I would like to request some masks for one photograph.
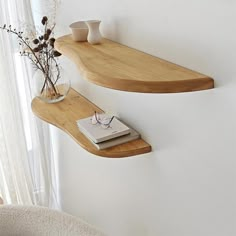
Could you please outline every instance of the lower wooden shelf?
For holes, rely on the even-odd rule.
[[[136,140],[123,144],[106,149],[102,150],[98,150],[79,130],[76,123],[76,120],[88,117],[93,115],[94,111],[103,112],[103,111],[80,94],[73,89],[71,89],[68,95],[63,101],[53,104],[49,104],[42,102],[39,98],[34,98],[31,105],[33,111],[36,116],[45,121],[61,129],[67,133],[81,146],[89,152],[100,156],[112,158],[116,158],[127,157],[135,155],[147,153],[151,151],[151,147],[148,143],[141,139]]]

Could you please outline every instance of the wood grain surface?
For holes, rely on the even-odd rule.
[[[77,65],[83,78],[101,86],[124,91],[150,93],[170,93],[195,91],[209,89],[214,87],[214,80],[208,76],[202,74],[164,60],[120,44],[107,39],[103,39],[101,44],[97,45],[92,45],[87,42],[77,42],[73,41],[71,35],[67,35],[61,37],[56,40],[55,45],[56,49],[69,58]]]
[[[85,118],[94,114],[94,111],[103,112],[103,111],[84,97],[74,90],[70,89],[69,93],[66,98],[62,101],[57,103],[52,104],[48,104],[43,102],[38,98],[34,98],[31,105],[32,106],[32,110],[36,116],[45,121],[61,129],[70,135],[78,144],[91,153],[95,154],[100,156],[113,158],[126,157],[146,153],[151,151],[151,146],[143,140],[141,139],[136,140],[123,144],[106,149],[102,150],[98,150],[79,130],[77,126],[76,121],[79,119]]]

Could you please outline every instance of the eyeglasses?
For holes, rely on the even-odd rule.
[[[101,127],[105,129],[110,128],[112,127],[110,125],[111,123],[114,118],[114,116],[111,117],[104,114],[98,114],[95,110],[94,114],[91,119],[91,123],[94,125],[98,124],[102,126]]]

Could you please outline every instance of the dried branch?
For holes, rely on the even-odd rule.
[[[22,31],[17,31],[16,29],[12,29],[11,25],[7,26],[6,24],[0,27],[3,30],[14,35],[18,38],[20,47],[21,48],[20,55],[28,58],[36,69],[41,71],[43,73],[45,80],[42,88],[41,89],[41,94],[46,88],[51,88],[56,96],[60,96],[59,95],[56,88],[56,84],[60,76],[60,70],[56,58],[62,55],[54,49],[55,38],[52,36],[55,25],[54,23],[50,28],[48,25],[48,19],[45,15],[41,21],[43,28],[43,33],[39,34],[36,32],[33,40],[30,40],[29,37],[24,37]],[[54,82],[51,74],[54,68],[56,68],[56,78]]]

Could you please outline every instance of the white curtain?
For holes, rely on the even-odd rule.
[[[56,164],[53,158],[53,151],[50,136],[50,130],[47,124],[39,120],[32,114],[31,107],[31,102],[32,98],[30,86],[32,82],[32,74],[26,58],[20,57],[18,50],[16,37],[4,31],[0,30],[0,194],[6,204],[30,204],[47,206],[59,209],[57,191]],[[25,25],[34,26],[30,0],[0,0],[0,25],[9,24],[18,29]]]

